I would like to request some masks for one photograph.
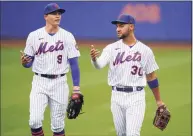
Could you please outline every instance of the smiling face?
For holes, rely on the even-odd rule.
[[[132,33],[133,33],[134,29],[134,25],[132,24],[117,23],[116,26],[117,28],[116,29],[117,35],[119,39],[123,39],[127,37]]]
[[[45,21],[46,19],[46,23],[53,26],[58,26],[60,24],[61,16],[61,12],[57,11],[50,13],[46,15],[44,15]]]

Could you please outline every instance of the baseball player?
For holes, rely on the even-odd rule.
[[[32,66],[32,70],[34,73],[32,84],[32,87],[30,95],[30,116],[29,123],[31,130],[32,136],[44,136],[44,134],[42,126],[42,122],[44,118],[44,112],[47,105],[49,105],[50,109],[51,123],[51,127],[54,136],[65,136],[64,126],[65,127],[64,121],[65,117],[65,112],[68,104],[69,88],[67,82],[67,77],[66,75],[69,71],[69,65],[71,68],[73,83],[73,93],[80,93],[80,89],[79,85],[80,79],[80,75],[78,63],[78,57],[81,55],[76,45],[75,39],[73,35],[59,26],[61,18],[61,15],[66,11],[61,8],[55,3],[50,3],[45,7],[44,12],[45,26],[34,31],[29,34],[26,42],[26,46],[23,53],[21,50],[21,62],[24,67],[28,68]]]
[[[111,107],[112,114],[117,136],[140,136],[140,132],[145,112],[145,92],[144,88],[147,82],[153,93],[158,107],[164,105],[160,97],[159,86],[158,79],[155,72],[158,68],[154,55],[151,49],[147,46],[138,40],[136,38],[134,34],[135,26],[135,19],[129,15],[124,14],[119,16],[117,20],[111,22],[116,26],[117,35],[120,40],[108,45],[104,48],[100,57],[99,57],[99,52],[92,44],[90,53],[92,61],[91,61],[96,69],[100,69],[104,67],[108,64],[109,65],[108,76],[108,82],[109,86],[112,86]]]

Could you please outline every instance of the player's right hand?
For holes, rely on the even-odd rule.
[[[94,45],[91,45],[90,56],[91,54],[91,59],[94,61],[96,61],[96,59],[99,55],[100,51],[99,51],[96,49],[95,49]]]
[[[20,57],[22,65],[24,65],[32,61],[32,58],[31,57],[27,55],[26,55],[21,49],[20,54],[21,52]]]

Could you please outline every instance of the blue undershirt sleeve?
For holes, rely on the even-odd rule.
[[[78,57],[76,57],[68,59],[71,69],[71,73],[74,87],[75,86],[79,86],[80,82],[80,72],[78,62]]]

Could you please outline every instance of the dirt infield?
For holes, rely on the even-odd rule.
[[[192,49],[192,43],[188,42],[163,42],[157,41],[159,42],[152,41],[154,42],[150,41],[141,41],[152,48],[163,48],[180,49]],[[95,45],[96,47],[101,46],[99,47],[104,47],[109,44],[113,42],[115,42],[115,40],[77,40],[78,45],[85,46]],[[25,45],[25,40],[1,40],[1,47],[24,47]]]

